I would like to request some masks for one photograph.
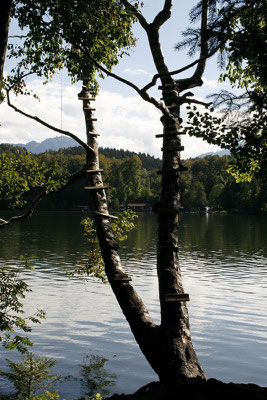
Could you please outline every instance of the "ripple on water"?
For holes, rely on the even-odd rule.
[[[208,219],[195,215],[185,216],[181,218],[181,235],[179,256],[185,289],[190,295],[189,308],[193,341],[201,362],[209,377],[238,382],[252,382],[266,386],[267,334],[267,293],[267,270],[265,242],[267,224],[257,218],[234,218],[212,216]],[[85,354],[97,353],[109,359],[107,366],[108,370],[117,373],[118,377],[114,391],[130,392],[156,378],[140,351],[109,287],[90,279],[85,283],[76,278],[69,280],[63,271],[86,259],[86,244],[81,242],[80,215],[70,215],[66,218],[62,215],[55,227],[55,214],[37,215],[35,221],[23,223],[23,228],[13,227],[0,237],[0,255],[7,264],[15,267],[18,254],[35,254],[34,264],[37,270],[24,273],[33,290],[27,297],[25,304],[26,313],[31,314],[37,307],[46,309],[47,318],[41,325],[33,328],[32,339],[35,343],[34,353],[57,359],[57,371],[61,374],[79,376],[80,366]],[[156,230],[154,217],[147,214],[139,219],[137,231],[131,232],[127,241],[121,246],[122,262],[126,270],[133,278],[133,282],[155,320],[159,322],[158,284],[156,276],[155,237]],[[61,392],[68,400],[80,394],[79,382],[70,381],[63,384]]]

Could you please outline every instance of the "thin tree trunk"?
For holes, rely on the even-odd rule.
[[[169,118],[163,118],[163,160],[161,190],[160,200],[155,210],[158,214],[157,272],[158,270],[159,289],[161,309],[161,324],[163,339],[162,359],[165,366],[161,380],[174,380],[178,377],[206,377],[198,360],[192,344],[190,332],[188,312],[185,301],[180,300],[179,295],[184,294],[182,279],[178,255],[178,214],[180,202],[179,194],[180,184],[180,175],[183,168],[180,157],[181,142],[179,132],[179,108],[177,106],[172,109],[172,114],[176,120]],[[170,93],[178,98],[176,90],[162,93],[167,105],[171,106],[172,100],[169,99]]]
[[[184,293],[178,254],[178,214],[180,203],[180,175],[184,167],[181,163],[180,152],[182,150],[180,132],[180,123],[179,88],[171,77],[167,75],[162,80],[162,94],[164,102],[170,113],[170,117],[162,116],[161,120],[163,125],[163,156],[161,191],[159,203],[155,205],[154,211],[158,213],[157,269],[159,285],[159,293],[161,308],[161,325],[162,343],[160,348],[163,367],[159,378],[163,381],[176,380],[183,377],[200,377],[205,378],[205,374],[198,360],[191,341],[188,311],[185,302],[180,300],[177,295]],[[158,30],[151,24],[147,29],[150,48],[158,74],[167,74],[168,70],[161,50]]]
[[[94,212],[98,238],[105,266],[105,271],[110,285],[125,316],[140,348],[154,370],[159,373],[159,366],[161,361],[157,350],[160,344],[159,327],[154,323],[147,310],[141,298],[130,283],[129,278],[122,269],[120,257],[118,251],[119,245],[115,239],[111,226],[110,217],[105,217],[97,213],[109,215],[108,205],[105,190],[92,190],[90,198],[90,209]],[[94,155],[87,156],[87,165],[88,171],[99,170],[98,143],[96,133],[92,119],[92,113],[90,101],[86,99],[91,97],[89,92],[86,88],[87,81],[85,79],[82,92],[83,102],[83,106],[86,124],[87,142],[90,147],[94,150]],[[87,183],[90,187],[95,186],[103,186],[101,172],[94,173],[90,172],[87,175]]]
[[[1,6],[0,19],[0,93],[2,89],[2,84],[4,68],[5,59],[7,46],[10,21],[11,9],[12,4],[12,0],[2,0]],[[0,97],[0,101],[1,103],[1,99]],[[1,93],[0,96],[1,98]]]

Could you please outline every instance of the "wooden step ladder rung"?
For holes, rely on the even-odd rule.
[[[92,173],[91,174],[103,172],[103,169],[96,169],[98,170],[95,169],[93,170],[89,170],[85,171],[88,173]]]
[[[95,98],[90,98],[82,96],[78,96],[78,100],[82,100],[95,101]]]
[[[113,219],[117,220],[118,218],[119,217],[115,216],[105,213],[92,210],[94,211],[92,212],[98,216],[105,218]]]
[[[125,274],[115,274],[114,279],[114,280],[118,281],[122,281],[127,282],[132,281],[132,278],[129,276]]]
[[[181,294],[175,293],[168,293],[170,294],[165,294],[165,301],[170,302],[183,302],[190,301],[190,299],[189,294],[185,293]]]
[[[100,186],[85,186],[84,189],[87,190],[102,190],[111,189],[111,187],[109,186],[104,186],[100,185],[102,186],[98,185]]]
[[[157,138],[172,137],[178,137],[178,135],[186,134],[185,132],[181,131],[177,132],[169,133],[162,134],[158,134],[154,136]]]
[[[184,150],[184,146],[168,145],[170,146],[165,146],[161,148],[161,151],[165,151],[170,152],[175,151],[179,151],[179,152]]]

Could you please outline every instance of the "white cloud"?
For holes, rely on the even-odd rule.
[[[99,146],[127,149],[132,151],[148,153],[160,157],[161,155],[162,139],[155,138],[155,135],[162,132],[162,126],[159,120],[160,112],[150,104],[145,102],[137,96],[126,96],[116,93],[102,90],[95,103],[96,128],[100,134],[99,141]],[[0,142],[15,143],[25,143],[32,140],[39,142],[49,137],[59,136],[58,134],[15,112],[5,104],[0,107],[1,113]],[[30,114],[35,115],[60,128],[61,124],[61,88],[59,82],[43,86],[36,80],[31,83],[32,90],[37,93],[41,100],[40,103],[29,96],[22,97],[17,100],[13,98],[13,103]],[[77,100],[78,86],[62,86],[62,128],[78,135],[81,139],[85,139],[85,128],[81,102]],[[196,138],[182,137],[183,144],[185,148],[184,157],[193,157],[199,154],[219,149],[215,146],[211,146]]]
[[[31,96],[21,96],[18,98],[11,94],[11,102],[20,109],[34,116],[37,116],[50,124],[60,128],[61,126],[61,110],[60,87],[57,83],[45,85],[40,84],[38,80],[33,80],[29,87],[40,97],[40,102],[35,99]],[[1,106],[1,114],[0,141],[10,143],[24,143],[33,140],[39,142],[49,137],[53,137],[57,135],[55,132],[24,116],[18,113],[3,103]],[[63,89],[63,129],[73,130],[81,135],[83,130],[77,126],[77,115],[82,115],[78,102],[69,100],[75,98],[77,92],[74,87],[68,87]],[[76,117],[70,119],[71,115]],[[65,122],[68,127],[64,126]],[[69,108],[71,104],[71,112]],[[64,109],[66,105],[66,112]]]
[[[123,70],[123,74],[124,73],[136,76],[142,76],[151,77],[154,75],[145,70],[140,68],[136,69],[127,68]]]
[[[213,89],[217,89],[220,84],[219,85],[218,80],[210,80],[204,77],[203,80],[203,87],[204,85],[207,90],[208,90],[212,88]]]

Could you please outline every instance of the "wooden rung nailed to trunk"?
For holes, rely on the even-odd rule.
[[[154,136],[157,138],[172,137],[177,137],[178,135],[185,134],[185,132],[181,131],[177,132],[169,133],[162,134],[158,134]]]
[[[86,116],[86,120],[89,121],[97,121],[97,119],[95,118],[91,118],[91,116]]]
[[[93,209],[93,213],[99,216],[104,218],[115,219],[116,219],[117,221],[118,217],[108,214],[102,212],[94,211]]]
[[[89,134],[87,135],[96,136],[100,136],[100,134],[92,132],[90,132],[86,134]]]
[[[169,146],[165,146],[161,148],[161,151],[165,151],[169,152],[176,151],[182,151],[184,150],[184,146],[180,146],[170,145]]]
[[[125,274],[117,274],[114,276],[114,280],[119,281],[123,281],[127,282],[128,281],[132,281],[132,278],[129,276]]]
[[[85,171],[88,173],[92,173],[92,174],[96,173],[103,172],[103,169],[99,169],[97,170],[89,170]]]
[[[91,98],[80,96],[78,96],[78,100],[82,100],[95,101],[95,98]]]
[[[101,190],[106,189],[110,189],[112,188],[108,186],[104,186],[100,185],[102,186],[98,185],[100,186],[87,186],[83,188],[86,190]]]
[[[83,107],[83,111],[84,110],[96,111],[96,109],[95,108],[87,107]]]
[[[165,294],[165,301],[171,302],[169,301],[177,302],[190,301],[189,294],[183,293],[184,294],[172,293],[168,294]]]

